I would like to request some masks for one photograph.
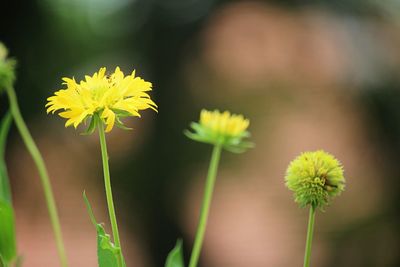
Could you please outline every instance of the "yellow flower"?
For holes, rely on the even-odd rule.
[[[246,119],[241,115],[231,114],[228,110],[222,113],[217,110],[212,111],[202,110],[200,115],[200,119],[199,123],[191,122],[191,128],[195,132],[185,131],[185,134],[190,138],[197,141],[216,145],[220,145],[231,152],[243,152],[254,145],[252,143],[244,141],[243,139],[250,136],[250,134],[247,130],[250,123],[248,119]]]
[[[48,98],[47,109],[47,113],[63,110],[58,115],[67,119],[65,126],[67,127],[72,125],[76,128],[82,122],[96,114],[101,118],[106,125],[106,132],[111,131],[114,125],[124,127],[119,118],[133,116],[140,117],[139,111],[144,110],[149,108],[157,111],[157,106],[150,98],[148,93],[152,88],[152,84],[144,80],[139,77],[135,77],[135,71],[130,75],[125,76],[118,66],[111,75],[106,75],[106,68],[102,68],[91,77],[85,75],[85,79],[77,83],[74,78],[63,78],[64,84],[67,87],[58,91],[52,96]]]
[[[230,114],[229,110],[221,113],[217,110],[213,111],[213,112],[202,109],[200,116],[200,124],[204,127],[209,129],[218,135],[234,136],[238,136],[242,133],[248,128],[249,124],[249,120],[244,118],[242,115]]]

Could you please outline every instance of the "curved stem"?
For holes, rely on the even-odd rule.
[[[315,217],[315,212],[316,210],[314,206],[312,205],[311,205],[309,213],[309,218],[307,234],[306,246],[305,250],[304,263],[304,267],[308,267],[310,266],[311,252],[311,248],[313,236],[314,227]]]
[[[98,117],[98,127],[100,142],[102,158],[104,178],[105,187],[107,203],[114,241],[115,245],[121,249],[121,253],[119,253],[119,260],[122,264],[123,260],[122,255],[122,250],[120,242],[118,227],[116,217],[114,205],[113,200],[111,184],[110,178],[110,174],[108,161],[108,157],[106,141],[104,127],[103,123]]]
[[[199,222],[197,230],[193,248],[190,260],[189,267],[196,267],[198,262],[205,233],[212,195],[214,188],[218,166],[220,158],[221,152],[221,145],[215,145],[213,149],[212,155],[209,168],[205,186],[203,201],[200,214]]]
[[[14,89],[11,87],[7,87],[6,90],[9,99],[10,105],[10,109],[16,125],[23,140],[37,167],[44,192],[46,202],[55,237],[58,253],[60,258],[61,266],[66,267],[68,266],[67,261],[62,235],[59,219],[52,189],[48,174],[42,157],[26,125],[21,114]]]

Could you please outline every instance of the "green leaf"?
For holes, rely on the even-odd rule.
[[[193,140],[203,142],[202,140],[203,140],[200,136],[195,133],[193,133],[188,130],[184,130],[183,132],[185,136]]]
[[[83,135],[91,135],[93,133],[97,126],[97,121],[95,117],[96,116],[92,116],[90,120],[90,122],[88,128],[82,133],[80,134]]]
[[[4,261],[2,256],[0,254],[0,267],[6,267],[6,263]]]
[[[127,111],[118,109],[113,109],[113,111],[116,115],[116,117],[120,117],[124,118],[125,117],[134,116],[134,115]]]
[[[5,153],[7,137],[12,120],[12,117],[10,113],[7,113],[1,121],[0,124],[0,255],[2,259],[4,267],[16,257],[17,251],[16,246],[15,223],[15,219],[14,212],[12,207],[11,198],[11,192],[10,188],[9,181],[5,159]]]
[[[182,250],[182,240],[180,239],[178,239],[174,248],[168,255],[167,259],[166,260],[165,267],[184,267],[183,253]]]
[[[190,125],[194,131],[198,134],[202,136],[206,135],[207,130],[200,124],[195,122],[191,122],[193,123],[190,123]]]
[[[115,122],[116,126],[121,129],[126,130],[132,130],[132,128],[128,127],[125,126],[123,122],[122,122],[118,116],[117,115]]]
[[[86,196],[86,192],[83,192],[83,197],[88,210],[89,216],[92,222],[96,228],[97,234],[97,247],[98,263],[99,267],[126,267],[126,265],[122,255],[121,249],[113,244],[110,237],[106,232],[102,224],[97,223],[90,204]],[[118,259],[122,259],[122,263],[120,260]]]
[[[247,141],[240,141],[240,143],[234,142],[237,140],[233,140],[233,142],[227,143],[229,144],[223,146],[224,148],[225,149],[230,152],[239,154],[244,152],[251,148],[254,148],[254,143]]]
[[[17,254],[16,247],[15,229],[15,225],[14,212],[11,204],[3,200],[0,200],[0,254],[3,259],[4,263],[9,263],[14,260]]]

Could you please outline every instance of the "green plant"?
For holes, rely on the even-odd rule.
[[[310,206],[309,217],[309,221],[307,231],[307,236],[304,260],[304,267],[310,267],[311,248],[313,237],[316,209],[324,209],[329,203],[332,198],[341,194],[344,189],[345,183],[345,179],[343,173],[343,168],[340,162],[330,154],[320,150],[313,152],[304,152],[290,163],[286,172],[285,181],[288,188],[294,192],[295,201],[302,207]]]

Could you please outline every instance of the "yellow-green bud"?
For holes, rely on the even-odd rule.
[[[229,151],[235,153],[241,153],[254,146],[254,144],[246,140],[251,134],[246,130],[249,127],[250,121],[242,116],[244,115],[231,114],[229,111],[221,112],[219,110],[209,111],[203,109],[200,114],[200,118],[199,122],[192,122],[190,125],[193,131],[185,130],[185,135],[191,139],[196,141],[220,146]]]
[[[6,47],[0,41],[0,93],[7,87],[12,85],[13,82],[15,77],[14,68],[15,70],[16,61],[12,59],[7,58],[8,54],[8,51]]]
[[[295,201],[302,207],[309,205],[311,205],[315,208],[323,208],[329,204],[330,199],[340,194],[344,190],[345,184],[345,179],[343,173],[343,168],[340,162],[332,155],[321,150],[313,152],[304,152],[290,163],[285,175],[285,183],[288,188],[294,192]]]

